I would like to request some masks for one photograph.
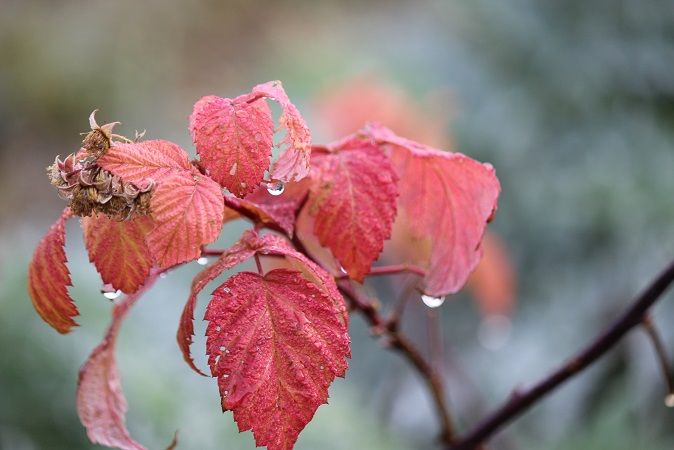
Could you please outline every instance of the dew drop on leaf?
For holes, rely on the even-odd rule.
[[[422,295],[421,297],[423,302],[427,307],[431,308],[435,308],[439,307],[443,304],[445,300],[444,296],[439,297],[435,297],[427,295]]]
[[[284,191],[285,186],[283,182],[281,181],[275,180],[277,181],[272,181],[268,183],[267,188],[268,192],[273,196],[277,196],[281,195]]]
[[[197,264],[204,266],[208,264],[208,258],[206,257],[201,257],[197,259]]]

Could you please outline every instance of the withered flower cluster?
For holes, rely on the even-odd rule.
[[[127,220],[136,215],[144,215],[150,213],[150,200],[153,183],[149,182],[146,186],[138,186],[123,181],[118,177],[98,166],[97,161],[113,144],[114,140],[125,142],[133,142],[126,138],[112,133],[112,129],[118,122],[111,123],[100,126],[96,123],[94,110],[89,119],[91,131],[86,134],[81,149],[62,160],[57,156],[53,164],[46,169],[52,185],[57,188],[60,196],[69,201],[69,207],[76,216],[89,216],[95,213],[102,213],[115,220]],[[136,140],[140,139],[143,134],[137,135]]]

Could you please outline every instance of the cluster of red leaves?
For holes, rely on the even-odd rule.
[[[241,430],[252,430],[257,444],[275,450],[292,449],[299,434],[321,404],[326,403],[331,382],[345,374],[350,353],[347,310],[333,278],[343,270],[355,282],[363,282],[393,231],[396,219],[409,224],[410,245],[428,249],[421,258],[414,252],[415,263],[427,271],[418,288],[427,295],[440,296],[458,291],[479,261],[481,236],[496,207],[500,187],[492,167],[459,154],[434,149],[400,137],[376,123],[333,144],[312,147],[309,130],[295,106],[288,99],[280,83],[270,81],[235,99],[207,96],[195,103],[189,126],[200,160],[190,161],[185,151],[175,144],[161,140],[114,144],[96,161],[100,167],[134,185],[152,186],[149,215],[121,222],[100,215],[82,218],[86,248],[104,283],[130,295],[114,307],[112,324],[102,344],[94,350],[81,372],[78,393],[78,412],[92,442],[127,449],[143,448],[131,438],[124,424],[125,400],[121,391],[114,355],[114,341],[125,312],[160,273],[201,256],[205,246],[217,238],[224,223],[241,216],[277,233],[260,234],[251,230],[195,278],[180,321],[177,338],[186,361],[198,373],[189,349],[194,334],[193,317],[198,294],[223,272],[250,258],[273,257],[283,262],[265,273],[241,272],[225,281],[214,292],[205,312],[208,365],[219,386],[223,410],[231,410]],[[29,291],[37,312],[58,331],[66,334],[75,324],[76,308],[66,289],[71,283],[65,257],[65,222],[73,214],[67,209],[38,245],[29,268]],[[279,123],[285,130],[284,140],[274,143],[275,124],[267,100],[277,101],[282,110]],[[283,185],[283,196],[271,195],[266,187]],[[270,162],[274,145],[284,149],[274,164]]]

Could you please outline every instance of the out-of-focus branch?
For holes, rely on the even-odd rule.
[[[372,301],[356,290],[348,280],[339,280],[338,285],[340,290],[351,303],[352,309],[362,314],[375,333],[385,337],[389,346],[400,353],[403,357],[409,361],[425,382],[432,396],[440,422],[441,428],[440,440],[443,444],[450,445],[454,439],[454,431],[450,414],[446,399],[442,378],[421,355],[408,338],[398,331],[398,320],[390,321],[383,318],[380,314],[377,307]]]
[[[652,305],[658,301],[674,280],[674,260],[650,285],[645,291],[635,298],[628,310],[586,347],[580,351],[554,372],[528,389],[514,391],[505,403],[488,416],[466,435],[455,440],[455,443],[446,445],[447,450],[471,450],[476,448],[508,423],[516,418],[545,396],[557,388],[565,382],[585,369],[614,347],[629,331],[643,323],[649,309]]]

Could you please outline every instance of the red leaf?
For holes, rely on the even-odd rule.
[[[203,164],[208,170],[211,177],[239,198],[256,189],[262,180],[269,165],[273,143],[274,126],[270,109],[263,99],[248,101],[241,97],[233,100],[214,96],[206,96],[196,102],[190,117],[190,129],[195,146]]]
[[[231,278],[216,290],[206,312],[207,327],[207,352],[212,373],[218,378],[223,410],[232,410],[241,432],[252,428],[257,446],[266,446],[271,450],[291,450],[300,432],[312,418],[318,406],[327,402],[329,386],[336,376],[343,376],[347,367],[346,358],[349,352],[349,340],[346,327],[325,292],[303,277],[300,272],[284,269],[275,269],[263,276],[256,273],[242,272]]]
[[[70,274],[66,265],[67,261],[65,253],[65,221],[73,216],[70,209],[66,208],[59,219],[51,226],[47,233],[39,243],[30,262],[28,273],[28,289],[33,305],[38,313],[43,319],[60,333],[68,333],[72,327],[78,324],[72,319],[79,314],[77,308],[68,292],[68,286],[72,285]]]
[[[288,241],[278,236],[269,234],[257,239],[256,241],[249,239],[249,245],[256,247],[259,254],[264,255],[283,256],[292,265],[294,269],[301,271],[305,277],[315,283],[333,302],[335,309],[339,311],[345,326],[348,326],[348,314],[344,300],[338,290],[333,277],[321,267],[299,252],[289,245]]]
[[[389,150],[400,179],[400,206],[415,238],[426,242],[430,248],[430,253],[425,263],[428,271],[423,288],[426,295],[441,296],[458,291],[465,283],[468,276],[480,260],[481,254],[479,246],[487,223],[495,212],[500,189],[500,185],[491,165],[478,162],[460,153],[452,153],[434,149],[400,137],[384,127],[374,125],[365,130],[381,145]]]
[[[118,289],[126,293],[133,293],[140,287],[148,276],[152,265],[152,258],[148,247],[145,241],[145,237],[153,227],[153,220],[148,216],[138,216],[132,220],[124,221],[113,220],[103,215],[82,218],[82,224],[84,231],[84,240],[89,253],[89,258],[95,265],[102,278],[104,284],[111,284],[116,291]]]
[[[115,352],[116,337],[122,322],[131,306],[140,298],[141,294],[151,286],[157,277],[150,279],[142,289],[135,294],[128,296],[121,302],[115,305],[113,311],[113,319],[102,342],[93,350],[86,362],[80,370],[77,392],[77,408],[80,419],[87,431],[88,436],[92,443],[100,444],[125,450],[144,450],[144,447],[131,438],[125,425],[125,415],[127,408],[127,403],[122,391],[119,374],[116,363]]]
[[[190,367],[198,373],[203,374],[195,365],[189,351],[194,335],[193,317],[198,294],[203,290],[205,286],[216,278],[223,272],[242,262],[255,254],[278,256],[284,257],[293,268],[302,272],[307,279],[311,281],[331,299],[334,308],[340,312],[341,320],[346,328],[348,324],[348,315],[344,301],[339,292],[333,278],[319,266],[294,249],[283,239],[274,235],[266,235],[261,237],[254,231],[246,231],[238,242],[221,255],[217,262],[205,269],[194,278],[190,295],[182,311],[177,337],[178,344],[182,352],[183,357]]]
[[[163,180],[153,191],[151,201],[152,216],[155,222],[155,228],[150,232],[147,241],[153,256],[161,268],[166,268],[198,257],[201,252],[201,246],[214,241],[218,236],[222,226],[224,211],[223,197],[220,186],[211,179],[200,174],[195,170],[190,174],[179,173]]]
[[[126,144],[117,144],[98,160],[98,164],[124,180],[145,187],[151,180],[156,183],[152,193],[150,204],[155,226],[146,239],[153,258],[162,269],[198,257],[200,253],[200,247],[216,239],[222,226],[224,214],[224,206],[220,186],[209,178],[200,174],[191,164],[186,153],[177,145],[167,141],[145,141],[140,143]]]
[[[267,227],[279,230],[291,236],[293,235],[297,212],[306,197],[308,190],[308,183],[303,180],[299,182],[292,182],[285,184],[283,195],[277,196],[271,195],[265,186],[261,186],[254,192],[242,199],[231,197],[225,197],[225,204],[231,208],[237,210],[255,221],[263,224]]]
[[[190,346],[193,342],[194,330],[194,310],[199,293],[203,290],[205,286],[224,272],[252,256],[255,252],[246,242],[247,232],[241,240],[222,254],[216,262],[197,274],[193,280],[190,295],[181,315],[180,322],[177,334],[177,341],[183,355],[184,359],[193,370],[202,375],[206,375],[201,370],[196,367],[190,353]]]
[[[397,186],[398,178],[389,157],[370,140],[355,137],[326,148],[329,152],[313,151],[313,175],[316,179],[313,186],[308,204],[309,214],[315,217],[314,232],[322,245],[328,247],[339,261],[351,278],[361,281],[381,252],[385,240],[389,238],[396,213]]]
[[[135,184],[139,187],[146,186],[150,180],[157,182],[176,173],[189,173],[192,169],[187,153],[177,145],[171,142],[163,140],[150,140],[137,143],[116,143],[108,150],[106,154],[97,160],[98,165],[123,179],[124,181]]]
[[[283,141],[286,147],[285,151],[278,158],[272,171],[272,178],[286,182],[293,181],[299,181],[308,175],[310,167],[311,137],[310,132],[303,118],[293,103],[289,100],[280,81],[273,81],[254,86],[250,96],[263,96],[275,101],[282,107],[282,113],[280,120],[280,126],[285,128],[287,133]]]

